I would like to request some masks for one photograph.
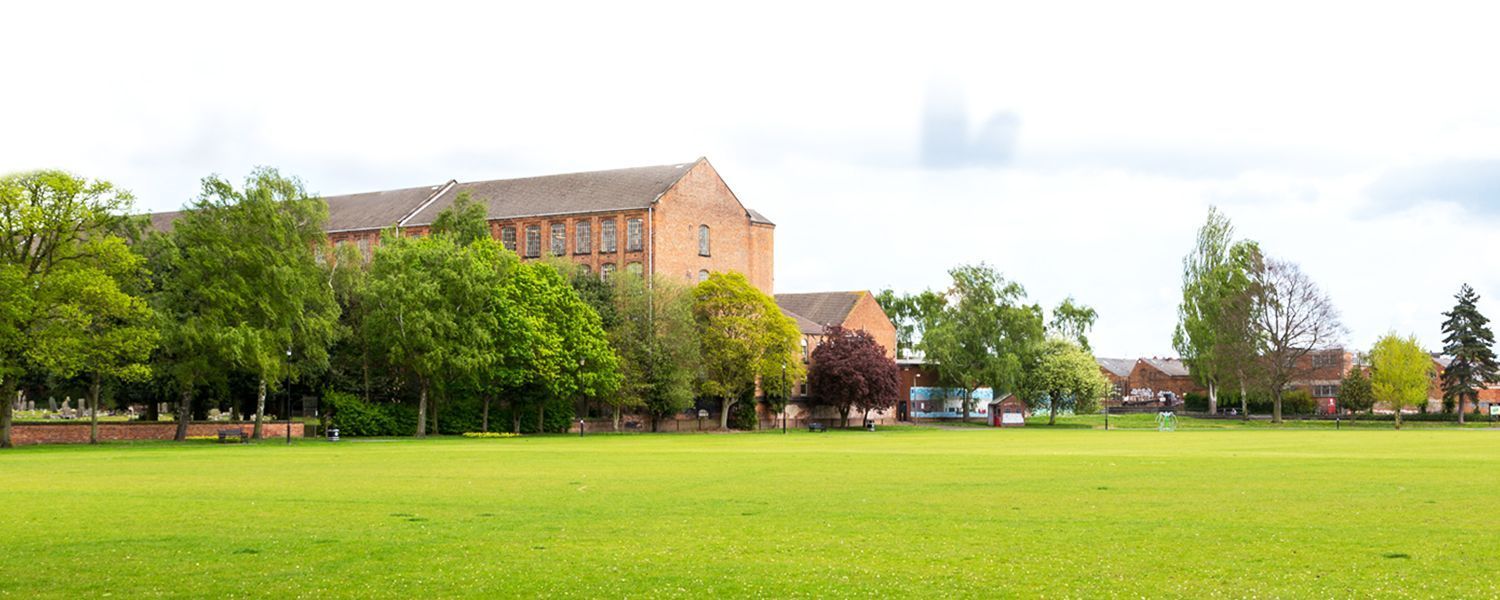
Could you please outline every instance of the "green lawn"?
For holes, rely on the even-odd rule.
[[[1500,554],[1500,524],[1489,517],[1500,489],[1500,430],[1355,431],[1248,430],[1159,432],[1028,428],[1018,430],[889,428],[879,432],[563,437],[475,440],[302,442],[296,445],[139,444],[91,447],[30,447],[0,453],[0,597],[274,596],[347,597],[550,596],[1016,596],[1496,597],[1500,584],[1490,565]]]

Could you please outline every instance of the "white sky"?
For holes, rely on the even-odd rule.
[[[1440,315],[1465,280],[1478,288],[1492,317],[1500,317],[1500,235],[1500,38],[1496,8],[1426,1],[1392,5],[1255,2],[1228,9],[1213,3],[1024,3],[1013,6],[924,3],[914,13],[857,5],[741,3],[731,10],[700,3],[539,3],[516,9],[426,2],[334,4],[258,2],[230,8],[177,4],[35,2],[1,9],[0,172],[56,166],[131,188],[145,211],[178,208],[209,172],[239,178],[255,165],[273,165],[328,194],[471,180],[679,162],[707,155],[745,203],[777,222],[778,291],[937,287],[952,265],[983,260],[995,264],[1048,307],[1070,294],[1101,312],[1093,340],[1100,356],[1168,355],[1178,293],[1180,263],[1210,203],[1218,205],[1271,254],[1300,263],[1342,308],[1352,347],[1366,348],[1386,330],[1416,334],[1436,348]]]

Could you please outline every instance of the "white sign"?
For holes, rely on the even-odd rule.
[[[1490,405],[1489,412],[1490,416],[1495,417],[1500,417],[1500,405]]]
[[[1004,425],[1024,425],[1024,417],[1022,413],[1016,412],[1003,412],[1001,423]]]

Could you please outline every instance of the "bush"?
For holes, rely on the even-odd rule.
[[[1315,414],[1316,410],[1316,402],[1308,391],[1304,390],[1291,390],[1283,393],[1283,400],[1282,404],[1283,414],[1300,415],[1306,415]]]
[[[367,402],[355,395],[341,392],[327,392],[322,399],[323,406],[330,416],[331,427],[339,429],[342,436],[362,437],[375,436],[397,436],[412,435],[416,428],[416,412],[415,408],[400,404]]]
[[[1183,395],[1184,406],[1184,410],[1188,412],[1208,412],[1209,397],[1205,394],[1190,392]]]
[[[520,434],[517,434],[509,432],[483,432],[472,431],[463,433],[463,437],[470,438],[486,439],[509,438],[520,437]]]

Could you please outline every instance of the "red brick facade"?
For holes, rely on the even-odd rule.
[[[54,423],[17,423],[13,425],[12,436],[15,444],[20,445],[51,443],[89,443],[90,423],[73,421]],[[169,421],[151,422],[134,421],[130,422],[102,422],[98,424],[100,441],[124,441],[173,440],[176,430],[176,424]],[[253,430],[253,424],[241,423],[194,422],[188,425],[188,436],[216,436],[220,430],[238,428],[247,435]],[[263,423],[264,436],[269,439],[286,437],[285,422]],[[291,432],[293,437],[304,437],[304,427],[302,423],[293,422]]]

